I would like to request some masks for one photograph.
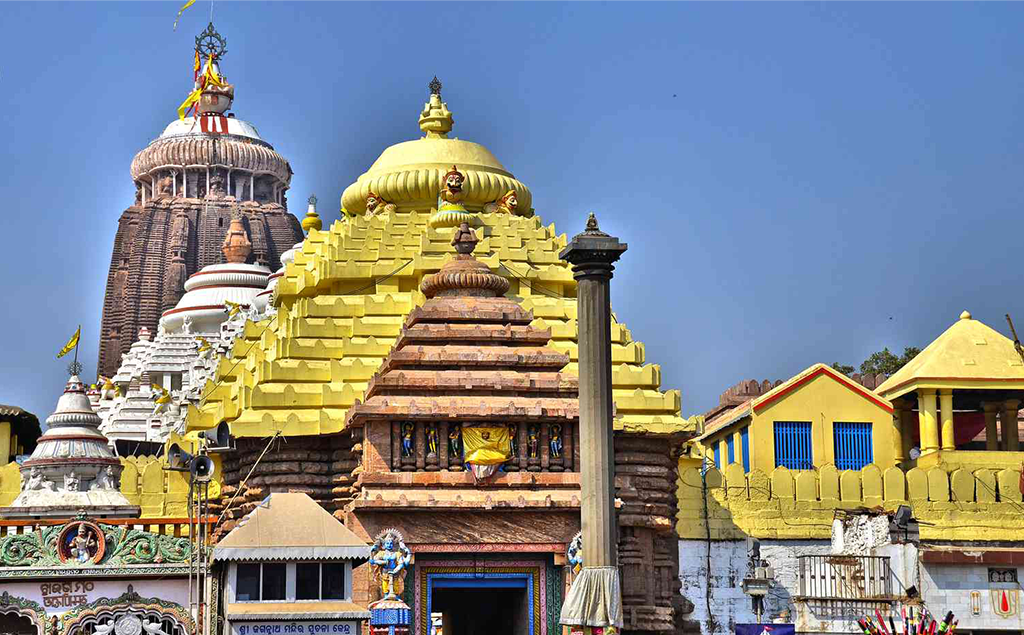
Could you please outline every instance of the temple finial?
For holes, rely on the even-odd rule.
[[[316,205],[318,200],[315,195],[311,195],[308,199],[308,205],[307,212],[301,223],[302,229],[308,234],[311,229],[321,230],[322,226],[322,221],[317,212]]]
[[[442,87],[442,84],[439,80],[435,74],[432,80],[429,84],[429,89],[431,94],[440,96]]]
[[[427,138],[446,138],[453,126],[454,120],[446,104],[442,102],[440,93],[442,86],[436,75],[429,85],[430,91],[429,101],[424,106],[419,118],[419,126]]]
[[[463,222],[455,232],[451,243],[459,254],[467,255],[472,254],[478,242],[478,239],[474,231],[469,226],[467,222]]]

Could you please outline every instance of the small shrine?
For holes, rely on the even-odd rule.
[[[32,454],[21,465],[22,491],[9,507],[0,509],[0,516],[10,518],[69,517],[83,510],[95,516],[112,517],[134,517],[139,515],[140,507],[131,504],[120,491],[121,463],[109,447],[107,438],[99,431],[100,417],[94,412],[84,385],[76,374],[68,380],[54,413],[46,419],[48,430],[40,437]]]

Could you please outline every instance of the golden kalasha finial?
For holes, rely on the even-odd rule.
[[[441,99],[441,83],[435,75],[429,86],[430,90],[430,96],[421,113],[419,120],[420,128],[428,138],[446,138],[453,126],[454,120],[446,104]]]
[[[321,230],[322,226],[322,221],[316,210],[317,199],[315,195],[311,195],[308,199],[308,205],[307,212],[301,223],[303,230],[308,234],[311,229]]]

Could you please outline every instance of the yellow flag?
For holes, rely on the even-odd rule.
[[[185,114],[192,105],[198,101],[202,93],[202,89],[197,89],[190,94],[183,103],[179,106],[178,110],[179,120],[184,119]]]
[[[176,30],[179,20],[183,12],[188,8],[194,4],[195,0],[187,0],[184,5],[180,8],[175,21],[173,30]]]
[[[509,429],[505,426],[464,426],[462,432],[465,455],[464,462],[479,465],[498,465],[508,460],[511,451]]]
[[[68,341],[66,345],[60,350],[56,357],[58,359],[62,357],[74,349],[78,344],[80,338],[81,330],[80,325],[73,335]]]

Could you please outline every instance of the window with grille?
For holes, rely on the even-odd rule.
[[[720,443],[715,442],[713,449],[714,455],[714,459],[715,467],[722,470],[720,447]]]
[[[833,431],[835,464],[838,470],[859,470],[873,461],[872,424],[868,422],[835,422]]]
[[[811,422],[787,422],[775,421],[774,426],[775,448],[775,465],[795,470],[812,469],[813,465],[811,430]]]

